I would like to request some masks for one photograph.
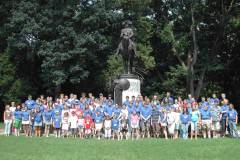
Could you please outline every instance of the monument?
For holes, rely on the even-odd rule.
[[[138,76],[133,73],[133,62],[135,58],[137,55],[136,45],[133,41],[132,39],[134,34],[132,28],[131,29],[132,22],[128,20],[127,20],[122,23],[124,27],[121,31],[121,32],[120,36],[121,40],[118,46],[116,54],[121,55],[123,60],[124,72],[118,79],[114,80],[115,87],[114,88],[114,95],[115,103],[121,105],[125,100],[127,95],[128,97],[129,95],[130,101],[132,96],[136,97],[141,94],[140,89],[140,80]]]

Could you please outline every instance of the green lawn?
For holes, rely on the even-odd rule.
[[[133,141],[132,140],[126,141],[98,140],[91,139],[87,140],[74,139],[72,138],[67,139],[43,138],[45,137],[37,138],[16,137],[12,136],[8,137],[0,136],[0,160],[57,160],[84,159],[89,160],[93,159],[118,160],[150,160],[152,159],[157,160],[161,159],[168,160],[174,160],[181,159],[185,160],[192,159],[200,159],[205,160],[209,159],[214,160],[236,160],[240,159],[239,149],[240,151],[240,140],[232,139],[229,138],[209,140],[200,139],[196,141],[186,140],[175,140],[153,139]]]

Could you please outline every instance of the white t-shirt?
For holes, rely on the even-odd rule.
[[[104,127],[108,129],[111,128],[111,120],[105,120],[104,125]]]
[[[78,121],[78,117],[76,116],[71,116],[69,119],[70,124],[71,128],[77,128]]]
[[[172,124],[175,120],[175,113],[173,112],[171,112],[167,114],[167,120],[168,124]]]
[[[178,112],[173,112],[174,114],[174,118],[176,123],[180,123],[180,113]]]

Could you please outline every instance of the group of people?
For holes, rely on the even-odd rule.
[[[200,137],[207,138],[213,138],[224,137],[226,133],[232,137],[239,138],[237,127],[238,115],[233,104],[230,104],[224,93],[219,100],[215,94],[208,98],[202,97],[199,103],[195,98],[190,95],[185,100],[180,97],[174,99],[168,91],[166,95],[162,100],[155,94],[151,100],[148,96],[129,97],[127,96],[122,105],[115,104],[111,96],[105,97],[101,92],[96,99],[91,92],[87,96],[84,92],[79,99],[75,94],[66,95],[62,94],[54,101],[52,97],[45,97],[42,95],[34,101],[30,95],[24,103],[17,105],[13,102],[5,106],[4,117],[5,129],[4,133],[6,136],[13,135],[19,136],[21,131],[27,136],[34,136],[39,137],[44,136],[48,137],[52,132],[57,138],[62,137],[86,138],[109,139],[115,139],[119,140],[126,139],[134,139],[155,137],[156,138],[162,137],[166,139],[170,138],[173,139],[182,138],[184,139],[191,138],[191,139]]]

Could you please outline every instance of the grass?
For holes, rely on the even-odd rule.
[[[201,139],[190,141],[192,140],[174,140],[154,139],[150,139],[134,141],[127,141],[97,140],[92,139],[86,140],[75,139],[71,138],[67,139],[56,139],[52,137],[48,138],[40,137],[42,138],[36,138],[16,137],[12,136],[8,137],[0,136],[0,154],[1,160],[46,160],[57,160],[62,159],[66,160],[75,159],[85,159],[90,160],[94,159],[103,160],[122,160],[126,159],[133,160],[156,160],[163,159],[176,160],[185,159],[183,160],[193,159],[208,160],[206,159],[217,160],[235,160],[240,159],[240,154],[238,154],[240,147],[240,141],[235,139],[226,138],[222,139]]]

